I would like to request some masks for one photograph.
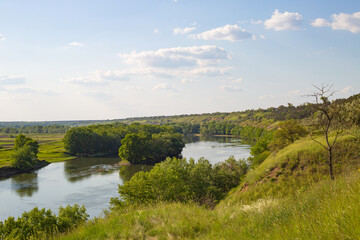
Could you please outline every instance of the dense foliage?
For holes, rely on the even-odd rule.
[[[241,180],[247,172],[248,166],[242,159],[238,161],[231,157],[222,163],[211,165],[208,160],[202,158],[195,162],[193,158],[188,161],[186,159],[168,158],[164,162],[156,164],[154,168],[148,172],[138,172],[127,182],[123,185],[119,187],[119,191],[120,197],[112,199],[111,203],[114,208],[122,206],[126,206],[136,204],[143,204],[154,203],[159,201],[176,202],[194,202],[211,206],[223,198],[229,190],[238,185]]]
[[[75,227],[83,223],[88,219],[88,215],[84,206],[80,207],[76,204],[73,206],[59,207],[59,213],[57,217],[51,210],[39,209],[36,207],[28,212],[24,212],[20,218],[9,217],[5,222],[0,222],[0,239],[17,239],[21,240],[34,239],[49,239],[55,235],[66,232]]]
[[[151,164],[159,162],[166,159],[166,157],[178,157],[184,147],[184,143],[181,134],[176,132],[175,126],[143,125],[135,123],[130,125],[122,124],[96,125],[85,127],[79,127],[68,130],[64,138],[64,147],[70,154],[77,155],[108,154],[117,154],[123,159],[136,164]]]
[[[184,146],[185,146],[181,134],[175,133],[162,132],[157,134],[135,133],[131,133],[126,135],[124,139],[121,140],[121,146],[119,149],[119,157],[123,159],[127,160],[131,163],[138,164],[151,164],[159,162],[166,159],[168,157],[178,157],[181,153]]]
[[[14,143],[12,158],[12,165],[14,168],[21,169],[29,169],[35,166],[37,162],[37,155],[39,151],[39,145],[37,141],[27,137],[19,133],[18,137],[15,138]]]
[[[35,125],[37,126],[28,126],[8,127],[0,127],[0,133],[16,134],[19,133],[64,133],[71,127],[59,125],[49,125],[45,126],[39,125]]]

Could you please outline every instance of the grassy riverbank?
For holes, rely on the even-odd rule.
[[[74,156],[71,156],[65,153],[64,145],[62,140],[65,134],[27,134],[27,136],[39,142],[39,151],[38,156],[39,160],[45,160],[49,162],[58,162],[67,160],[75,158]],[[9,135],[0,136],[0,146],[3,146],[0,150],[0,167],[10,166],[11,160],[12,149],[14,142],[14,137]]]
[[[115,212],[103,219],[93,220],[60,239],[357,239],[360,235],[360,208],[358,204],[360,200],[360,173],[354,173],[346,177],[340,177],[334,181],[328,180],[323,180],[304,191],[299,191],[295,194],[282,199],[270,198],[255,201],[247,205],[240,204],[220,205],[213,210],[206,209],[192,204],[184,204],[176,203],[170,204],[162,203],[152,206],[146,206]]]

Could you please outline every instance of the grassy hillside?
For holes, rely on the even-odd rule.
[[[360,208],[359,204],[360,198],[360,173],[354,173],[347,177],[340,177],[334,181],[328,180],[323,180],[304,191],[299,191],[295,194],[286,198],[259,200],[247,205],[238,204],[222,205],[212,210],[190,204],[184,204],[176,203],[172,204],[160,203],[154,206],[146,206],[115,212],[103,219],[95,220],[82,226],[61,239],[358,239],[360,235]]]
[[[321,180],[330,178],[328,166],[326,163],[327,154],[321,146],[308,137],[299,140],[276,153],[271,154],[263,163],[256,168],[248,172],[244,181],[238,188],[234,189],[230,196],[221,204],[232,204],[237,202],[246,203],[262,198],[269,197],[283,197],[292,194],[300,188],[305,189],[312,184]],[[360,169],[360,146],[359,141],[350,134],[347,134],[340,137],[335,149],[334,164],[335,174],[339,176],[346,173]],[[319,136],[318,140],[323,141]]]

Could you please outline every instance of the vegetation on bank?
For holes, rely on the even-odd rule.
[[[75,158],[76,157],[66,154],[63,141],[62,141],[64,134],[27,134],[27,136],[39,142],[39,151],[37,157],[40,161],[45,160],[49,162],[56,162],[63,161]],[[11,157],[12,155],[12,149],[14,145],[14,137],[6,136],[2,135],[4,136],[0,136],[0,144],[2,147],[0,150],[0,167],[10,166],[12,161]]]
[[[248,169],[248,164],[242,160],[236,160],[232,156],[224,162],[211,165],[208,160],[201,158],[196,163],[194,159],[186,160],[187,159],[168,158],[163,162],[156,164],[155,167],[148,172],[138,172],[127,182],[119,186],[119,198],[112,198],[111,203],[113,209],[122,208],[129,206],[136,205],[150,204],[162,201],[169,202],[191,202],[212,207],[226,196],[227,192],[239,184],[246,173]]]
[[[66,151],[73,155],[87,156],[95,154],[106,154],[119,155],[122,159],[127,160],[131,163],[153,164],[164,160],[168,157],[178,157],[184,146],[183,140],[181,134],[177,133],[174,127],[165,125],[164,126],[156,125],[142,125],[135,123],[130,125],[122,124],[99,125],[95,125],[87,127],[79,127],[68,130],[64,137],[64,146]]]
[[[283,198],[268,198],[252,202],[247,205],[239,204],[220,204],[213,210],[190,203],[168,203],[164,202],[120,209],[111,213],[107,217],[90,221],[59,239],[175,239],[358,239],[360,235],[360,223],[359,219],[360,211],[359,203],[360,199],[360,173],[353,173],[345,177],[339,177],[332,181],[328,178],[312,185],[307,189],[301,189],[293,195]]]
[[[88,215],[84,206],[81,207],[75,204],[73,207],[69,205],[65,207],[60,206],[58,216],[54,215],[51,210],[39,209],[36,207],[28,212],[24,212],[21,217],[20,217],[15,220],[12,216],[3,222],[0,222],[0,239],[17,239],[21,240],[36,239],[48,239],[53,236],[67,232],[79,225],[85,223],[88,218]]]

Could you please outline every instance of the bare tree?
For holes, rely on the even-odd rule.
[[[333,85],[324,84],[320,87],[314,85],[317,91],[312,94],[308,95],[315,98],[316,103],[314,107],[317,111],[315,114],[315,123],[321,130],[324,135],[325,140],[325,144],[319,141],[312,136],[312,140],[320,145],[327,151],[328,157],[327,162],[331,179],[334,179],[333,166],[333,155],[334,147],[338,139],[338,137],[343,131],[342,120],[339,108],[335,104],[330,102],[329,98],[333,96],[335,92],[331,89]],[[330,139],[330,133],[334,133],[334,138]]]

